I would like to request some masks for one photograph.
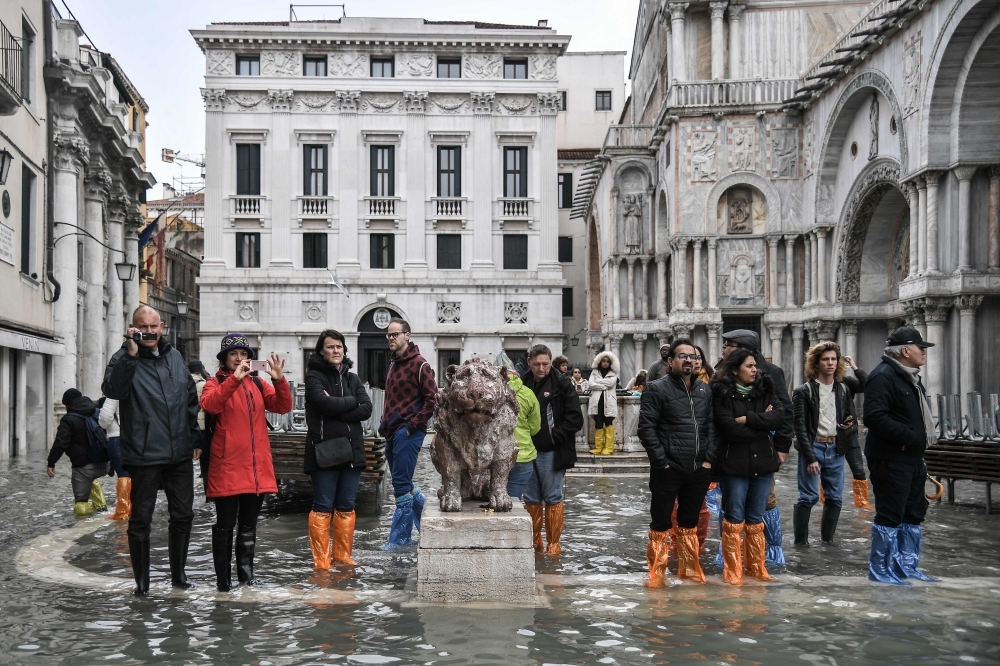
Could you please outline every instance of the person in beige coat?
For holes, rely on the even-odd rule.
[[[616,391],[620,369],[619,361],[613,353],[605,351],[597,354],[592,364],[592,371],[589,382],[591,392],[588,404],[588,414],[594,419],[595,429],[595,446],[589,451],[593,455],[612,455],[614,447],[614,427],[613,422],[618,413]]]

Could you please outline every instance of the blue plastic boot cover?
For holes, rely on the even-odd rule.
[[[782,546],[783,534],[781,524],[781,518],[778,506],[763,513],[764,532],[766,543],[766,563],[773,565],[782,565],[786,564],[786,558]]]
[[[896,573],[901,577],[914,578],[918,580],[929,582],[936,582],[941,579],[932,577],[918,570],[922,536],[920,525],[914,524],[901,523],[898,529],[897,542],[897,551],[895,557]]]
[[[893,565],[897,555],[897,535],[899,528],[883,526],[873,523],[872,532],[872,542],[869,560],[869,579],[873,581],[899,585],[908,585],[909,583],[900,579],[894,570]]]
[[[709,490],[706,495],[706,504],[708,509],[713,516],[721,512],[721,489],[717,486]]]
[[[404,548],[410,545],[414,519],[413,506],[413,495],[407,494],[396,498],[396,507],[392,519],[388,541],[382,548],[383,551],[390,551]]]
[[[718,511],[718,520],[720,540],[719,548],[715,560],[716,567],[722,568],[724,565],[722,542],[722,526],[724,518],[723,511]]]
[[[419,488],[415,488],[412,493],[413,495],[413,520],[414,526],[418,533],[420,532],[422,511],[424,507],[426,499]]]

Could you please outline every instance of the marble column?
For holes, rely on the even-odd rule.
[[[938,182],[941,172],[933,171],[928,171],[923,174],[926,183],[927,193],[926,197],[927,233],[927,273],[933,275],[940,274],[939,268],[938,233]]]
[[[704,360],[704,363],[714,365],[721,356],[720,340],[722,325],[719,323],[708,323],[706,327],[708,335],[708,348],[707,353],[709,358]]]
[[[684,338],[691,339],[693,331],[693,325],[687,324],[679,324],[674,327],[675,338]]]
[[[492,252],[493,158],[492,113],[496,94],[490,93],[471,93],[473,116],[473,192],[474,200],[473,243],[474,249],[472,267],[473,272],[492,272],[494,265]],[[616,304],[619,296],[616,290],[614,296]],[[616,307],[615,318],[619,315]],[[614,283],[617,287],[617,278]]]
[[[746,5],[740,5],[730,4],[728,8],[729,28],[729,79],[740,79],[742,74],[740,59],[742,55],[742,48],[740,44],[741,34],[741,17]]]
[[[78,388],[87,396],[101,396],[101,386],[107,361],[105,351],[106,337],[104,327],[105,248],[92,238],[78,237],[84,246],[83,279],[87,286],[83,306],[83,328],[81,333],[85,342],[80,349],[80,364],[82,383]],[[84,190],[84,229],[95,239],[104,239],[104,205],[111,179],[106,169],[100,166],[88,168]],[[90,164],[95,164],[96,158]]]
[[[918,254],[918,274],[923,274],[927,269],[927,209],[926,205],[927,199],[927,194],[926,183],[922,177],[914,178],[914,181],[918,195],[917,199],[918,203],[918,231],[919,235]]]
[[[613,333],[609,335],[610,349],[613,354],[618,358],[620,358],[620,352],[621,342],[623,338],[623,334],[617,333]]]
[[[713,237],[708,239],[708,274],[707,278],[708,284],[709,309],[718,309],[717,300],[717,239]]]
[[[843,352],[845,356],[851,356],[857,363],[858,325],[858,320],[847,319],[840,322],[844,329],[844,336],[845,344]]]
[[[785,307],[791,307],[795,306],[795,286],[797,274],[794,262],[794,252],[795,236],[785,236],[785,263],[786,267],[785,292]]]
[[[666,260],[666,254],[659,254],[656,259],[657,275],[657,290],[658,318],[665,319],[668,317],[668,304],[667,283]]]
[[[977,166],[963,166],[953,169],[958,181],[958,212],[959,250],[957,272],[972,270],[970,229],[971,225],[971,181],[977,169]]]
[[[612,310],[613,320],[619,320],[621,316],[620,291],[620,258],[617,254],[613,254],[609,263],[612,293]]]
[[[640,291],[642,311],[642,319],[650,319],[650,308],[648,282],[648,270],[651,257],[647,256],[640,256],[641,267],[642,265]]]
[[[1000,270],[1000,166],[992,166],[989,170],[989,259],[988,265],[991,271]]]
[[[204,206],[204,245],[202,267],[207,268],[213,267],[224,268],[226,252],[224,247],[223,218],[227,212],[222,208],[227,202],[226,167],[227,135],[223,122],[222,114],[226,93],[225,89],[205,89],[201,91],[205,107],[205,158],[206,164]],[[138,256],[131,253],[129,261],[139,264]]]
[[[667,85],[669,88],[670,82],[674,80],[673,71],[674,71],[673,58],[673,43],[672,23],[669,10],[664,4],[660,17],[664,27],[664,51],[667,55],[664,63]]]
[[[803,305],[811,305],[813,301],[812,277],[813,273],[813,263],[812,234],[808,233],[803,236],[804,242],[805,258],[804,284]]]
[[[142,225],[145,221],[140,213],[136,212],[127,216],[124,228],[125,239],[124,244],[127,260],[137,264],[141,263],[139,255],[138,242],[138,235]],[[132,279],[123,284],[123,294],[126,318],[130,320],[132,314],[139,305],[139,284],[138,269]]]
[[[951,303],[947,301],[936,301],[928,299],[923,313],[926,324],[926,340],[934,344],[934,348],[928,349],[926,360],[926,389],[931,398],[932,407],[936,408],[937,401],[936,396],[944,393],[944,378],[945,356],[946,352],[944,343],[946,319]]]
[[[419,92],[404,92],[404,102],[407,111],[405,144],[406,150],[406,226],[405,241],[406,255],[402,266],[408,278],[426,277],[428,268],[426,257],[426,238],[424,202],[426,195],[424,158],[425,126],[425,109],[427,93]]]
[[[701,285],[702,280],[701,265],[701,251],[703,240],[699,238],[693,242],[693,298],[692,305],[694,310],[701,310],[703,306],[702,302]]]
[[[122,281],[118,277],[114,263],[124,261],[124,255],[117,252],[110,252],[106,275],[107,293],[108,298],[107,317],[104,323],[105,350],[110,351],[116,350],[121,344],[122,336],[126,329],[125,324],[123,289]],[[126,197],[122,195],[117,195],[112,197],[107,209],[108,244],[111,248],[124,251],[124,233],[123,228]]]
[[[776,324],[768,327],[768,334],[771,344],[771,362],[780,367],[782,366],[782,355],[781,353],[782,337],[785,326],[784,324]]]
[[[686,13],[689,3],[685,2],[669,2],[668,7],[670,12],[672,27],[671,32],[672,36],[673,74],[673,80],[682,82],[687,80],[686,51],[686,32],[685,25]]]
[[[779,239],[776,237],[767,237],[768,255],[767,254],[768,273],[768,307],[775,308],[779,306],[778,299],[778,281],[777,258],[777,248]]]
[[[271,214],[271,255],[269,266],[277,268],[291,268],[291,207],[292,195],[291,172],[287,166],[292,164],[290,116],[290,108],[293,102],[293,92],[289,90],[273,90],[269,92],[272,101],[272,120],[270,184]]]
[[[627,291],[628,295],[628,317],[631,321],[635,319],[635,289],[634,274],[635,256],[630,256],[626,258],[627,264],[627,279],[628,287]]]
[[[906,325],[916,328],[923,339],[927,340],[927,326],[923,308],[922,306],[907,310],[905,321]],[[890,333],[903,324],[898,324],[895,328],[890,329]]]
[[[659,344],[659,347],[663,347],[664,345],[668,345],[671,337],[671,334],[669,330],[665,330],[659,332],[655,334]]]
[[[635,374],[645,367],[644,362],[644,347],[647,337],[647,333],[633,333],[633,342],[635,357]]]
[[[793,345],[792,367],[793,385],[798,386],[803,383],[803,370],[804,366],[803,341],[804,328],[802,324],[791,324]]]
[[[724,16],[728,1],[709,3],[711,22],[711,75],[713,80],[725,79],[725,71],[724,67],[725,57]]]
[[[539,116],[539,143],[541,172],[540,201],[536,203],[540,210],[539,253],[538,271],[558,280],[562,278],[562,267],[558,260],[559,217],[557,195],[557,178],[550,176],[558,171],[557,158],[557,115],[559,111],[560,95],[554,92],[537,94],[537,105]]]
[[[906,193],[908,198],[909,216],[909,262],[908,277],[912,278],[916,276],[920,270],[919,249],[921,236],[920,231],[919,196],[918,189],[914,182],[908,182],[906,185]]]
[[[976,347],[975,330],[975,324],[976,310],[982,302],[984,296],[976,295],[965,295],[955,298],[955,306],[959,309],[960,317],[960,391],[964,407],[969,393],[977,390],[975,372],[976,364],[975,351]]]
[[[677,294],[676,309],[684,310],[688,309],[687,296],[687,281],[686,277],[687,271],[687,248],[688,242],[685,238],[676,242],[674,248],[674,257],[676,293]]]
[[[356,91],[339,91],[337,95],[339,108],[339,160],[342,167],[338,169],[340,205],[337,272],[340,279],[350,274],[359,275],[361,264],[359,258],[359,200],[362,196],[359,181],[359,166],[363,161],[359,153],[361,149],[358,110],[360,93]],[[480,142],[482,133],[474,122],[474,141]],[[485,142],[487,152],[489,149],[489,123],[487,122]],[[474,194],[479,202],[479,191]],[[475,228],[478,233],[478,219]],[[479,165],[477,164],[477,178]],[[489,190],[486,195],[488,200]]]
[[[816,234],[817,238],[816,245],[817,262],[816,260],[818,278],[817,283],[817,299],[819,303],[827,303],[826,285],[827,279],[826,254],[826,239],[827,229],[823,228],[818,228]]]

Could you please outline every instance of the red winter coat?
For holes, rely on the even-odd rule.
[[[240,382],[228,370],[220,370],[215,379],[205,383],[200,403],[205,412],[216,417],[215,427],[210,449],[210,458],[206,494],[209,499],[244,494],[277,493],[277,488],[265,414],[265,410],[283,414],[291,411],[293,404],[288,382],[284,378],[271,384],[262,380],[263,395],[249,375]]]

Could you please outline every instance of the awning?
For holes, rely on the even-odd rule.
[[[65,356],[65,346],[60,342],[8,329],[0,328],[0,347],[4,347],[55,356]]]

